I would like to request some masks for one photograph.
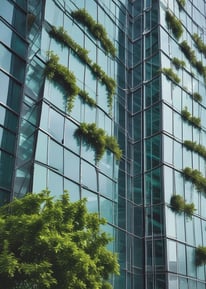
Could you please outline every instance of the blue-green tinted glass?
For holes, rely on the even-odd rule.
[[[13,50],[18,54],[23,57],[26,57],[27,46],[26,42],[21,39],[17,34],[10,29],[4,23],[0,21],[0,29],[1,41]]]
[[[0,163],[2,164],[3,168],[0,173],[0,186],[3,187],[7,189],[11,189],[11,183],[13,174],[14,166],[14,157],[8,154],[7,153],[0,150]]]
[[[7,49],[2,45],[0,45],[0,66],[8,72],[10,73],[20,81],[22,82],[24,79],[25,66],[25,62],[20,59],[20,58],[13,54]]]

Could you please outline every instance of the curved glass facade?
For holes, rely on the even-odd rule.
[[[16,1],[2,0],[0,12],[0,80],[1,87],[0,106],[0,205],[14,197],[20,197],[29,191],[38,192],[47,187],[56,198],[68,189],[72,201],[86,197],[89,211],[96,211],[108,220],[106,229],[114,239],[109,248],[119,254],[120,276],[110,279],[115,289],[206,289],[205,265],[196,264],[197,247],[206,245],[206,226],[205,199],[206,113],[206,69],[205,18],[206,2],[190,0],[132,0],[128,1],[78,0],[42,0]],[[122,152],[121,160],[116,159],[115,149],[106,149],[101,159],[96,159],[101,143],[98,138],[103,135],[106,145],[109,140],[116,140]],[[93,131],[89,138],[77,137],[81,125],[92,125]],[[179,210],[170,200],[180,199]]]

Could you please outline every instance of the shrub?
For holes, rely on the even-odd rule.
[[[169,29],[171,29],[174,36],[177,40],[180,38],[183,32],[182,24],[180,20],[174,15],[168,11],[166,11],[166,21]]]

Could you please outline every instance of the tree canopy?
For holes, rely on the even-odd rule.
[[[98,214],[94,213],[89,213],[86,208],[86,199],[71,203],[67,193],[63,194],[59,200],[55,200],[48,191],[44,191],[38,194],[31,193],[20,199],[16,199],[0,209],[0,289],[92,289],[110,289],[112,287],[108,280],[111,273],[119,274],[119,267],[116,255],[109,251],[106,246],[111,240],[110,236],[100,229],[101,225],[105,224],[105,220],[99,218]]]

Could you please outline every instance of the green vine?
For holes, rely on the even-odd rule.
[[[84,9],[78,9],[80,10],[73,11],[71,12],[71,16],[78,21],[83,25],[86,26],[89,31],[94,37],[95,39],[99,40],[101,44],[105,51],[115,57],[116,51],[116,50],[113,44],[109,38],[107,37],[107,33],[104,27],[100,24],[96,22],[88,12]]]
[[[185,140],[184,143],[185,147],[189,150],[193,151],[197,153],[203,157],[206,158],[206,148],[202,145],[198,144],[195,142],[189,140]]]
[[[187,107],[185,107],[181,112],[182,117],[191,124],[198,128],[201,128],[201,119],[197,117],[192,116],[188,110],[187,111]]]
[[[68,70],[68,68],[58,63],[59,57],[52,52],[48,52],[48,55],[49,59],[46,64],[45,73],[45,74],[48,79],[53,81],[59,85],[67,95],[68,106],[68,110],[70,113],[73,107],[76,95],[78,95],[79,91],[79,89],[76,84],[76,79],[73,73]]]
[[[64,27],[57,28],[53,26],[50,32],[51,37],[52,37],[64,45],[71,48],[79,57],[82,61],[86,63],[89,67],[94,76],[98,78],[101,83],[105,85],[108,93],[107,98],[108,107],[111,114],[113,99],[116,87],[116,83],[113,78],[109,77],[101,68],[98,64],[94,63],[92,63],[92,61],[88,56],[88,50],[84,49],[73,40],[67,33],[63,28]]]
[[[181,59],[179,59],[175,57],[172,59],[172,63],[175,65],[176,69],[183,68],[185,67],[185,62],[180,60]]]
[[[180,20],[174,15],[168,11],[166,11],[166,20],[168,28],[171,29],[174,36],[177,40],[180,38],[183,32],[182,24]]]
[[[200,171],[196,170],[196,169],[194,170],[188,167],[186,167],[183,171],[184,174],[186,179],[192,182],[195,186],[198,191],[202,191],[206,193],[206,178],[204,178]]]
[[[190,218],[191,218],[195,211],[195,207],[194,203],[191,203],[187,204],[183,198],[182,196],[178,195],[173,195],[171,198],[170,202],[171,208],[173,211],[179,214],[182,214],[183,212]]]
[[[106,148],[107,149],[113,152],[117,160],[120,160],[122,153],[117,142],[115,138],[111,136],[108,136],[103,129],[97,127],[95,123],[88,124],[86,123],[81,123],[79,127],[75,132],[75,136],[79,138],[81,137],[84,141],[87,146],[93,148],[95,151],[95,157],[96,161],[99,161],[102,157],[105,152]]]
[[[175,74],[171,68],[163,68],[162,71],[166,76],[166,77],[176,83],[179,83],[180,81],[180,79],[176,73]]]

